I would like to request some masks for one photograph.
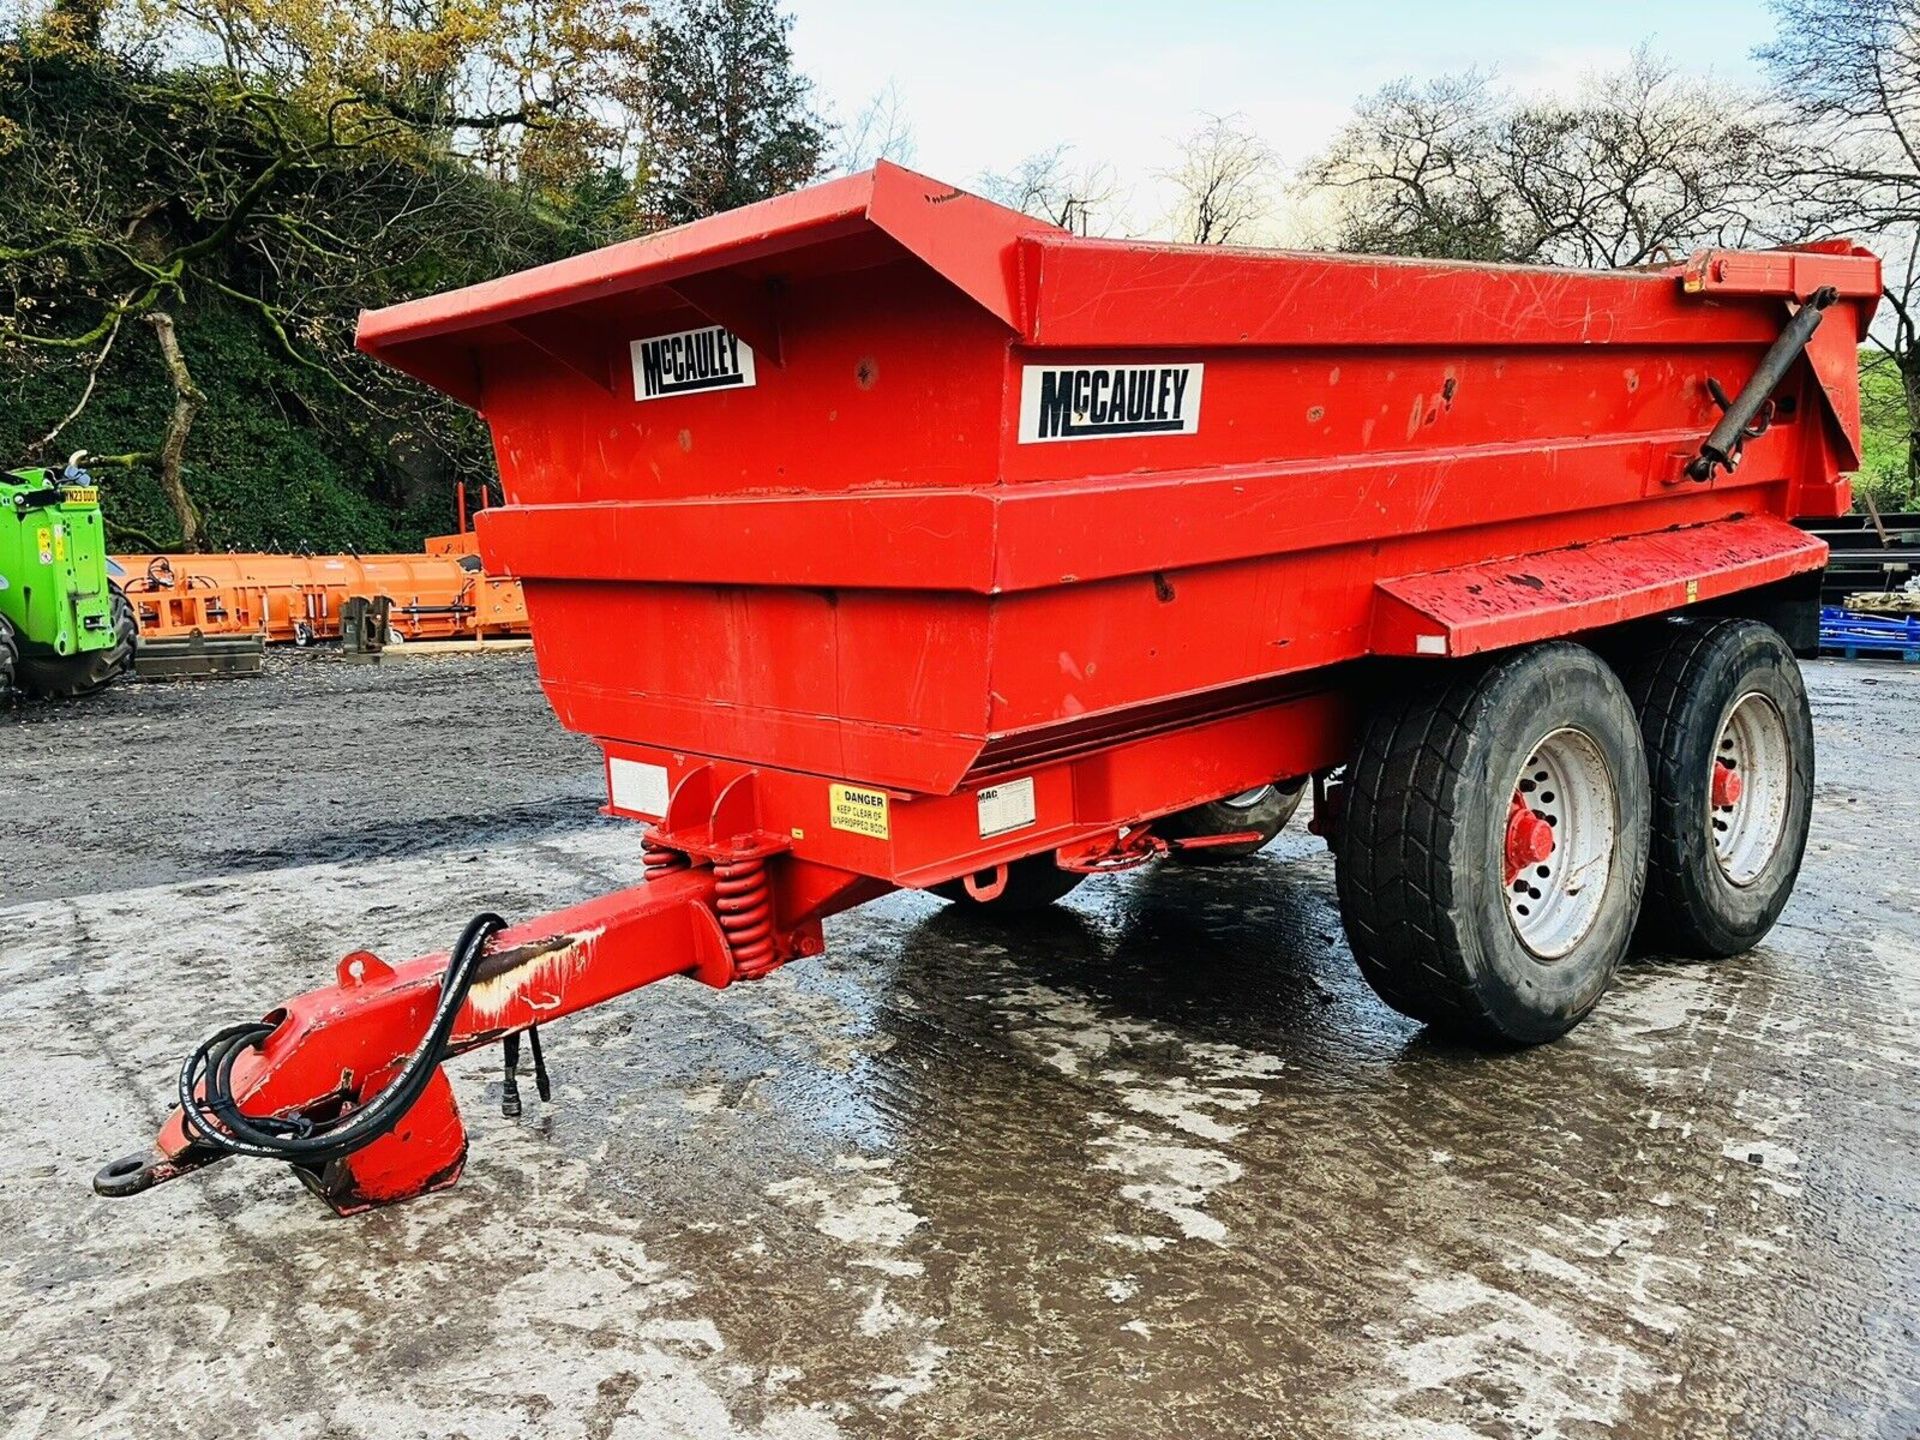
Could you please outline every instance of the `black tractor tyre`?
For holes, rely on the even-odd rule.
[[[991,900],[980,900],[966,892],[964,879],[957,879],[929,887],[929,892],[970,910],[997,915],[1017,915],[1041,910],[1070,893],[1087,877],[1082,873],[1060,869],[1049,853],[1016,861],[1009,865],[1006,883],[1000,894]]]
[[[1640,721],[1648,763],[1653,809],[1648,881],[1639,937],[1642,949],[1690,957],[1724,958],[1749,950],[1768,934],[1789,899],[1798,877],[1809,828],[1814,772],[1814,742],[1807,695],[1796,658],[1779,632],[1756,620],[1685,617],[1667,620],[1647,635],[1648,642],[1622,676]],[[1731,804],[1716,804],[1716,774],[1723,768],[1740,777],[1741,791]]]
[[[77,697],[97,691],[131,668],[137,636],[137,624],[131,604],[117,584],[111,584],[110,611],[114,641],[110,646],[69,656],[47,658],[24,655],[19,660],[19,679],[23,689],[47,698]]]
[[[1300,806],[1306,789],[1305,778],[1282,784],[1269,784],[1258,791],[1203,804],[1165,816],[1153,823],[1154,832],[1167,840],[1203,837],[1243,831],[1257,831],[1260,839],[1235,844],[1172,850],[1172,858],[1187,864],[1213,864],[1248,857],[1260,851],[1280,833]]]
[[[121,653],[120,669],[124,672],[131,671],[138,642],[138,622],[134,608],[119,583],[109,581],[111,623],[116,639],[114,648]]]
[[[13,694],[20,655],[13,626],[5,616],[0,616],[0,705],[6,704]]]
[[[1637,720],[1616,674],[1587,648],[1556,641],[1511,653],[1381,701],[1364,722],[1348,777],[1335,873],[1346,934],[1365,979],[1388,1005],[1439,1030],[1484,1042],[1529,1046],[1556,1039],[1586,1017],[1608,987],[1630,944],[1642,897],[1650,826],[1646,767]],[[1555,845],[1554,854],[1507,880],[1515,798]],[[1563,797],[1539,783],[1543,758],[1564,753],[1577,781]],[[1566,932],[1523,940],[1521,926],[1542,924],[1568,916]]]

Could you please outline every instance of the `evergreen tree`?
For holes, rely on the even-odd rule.
[[[775,0],[682,0],[652,24],[649,75],[649,209],[661,223],[677,224],[789,191],[818,177],[823,169],[828,126],[812,108],[812,84],[795,70],[788,36],[791,24]]]

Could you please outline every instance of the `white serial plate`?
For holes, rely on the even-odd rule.
[[[1035,787],[1032,776],[1019,779],[977,791],[979,832],[983,839],[1034,824],[1036,819]]]

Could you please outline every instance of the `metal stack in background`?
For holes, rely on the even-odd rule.
[[[1829,542],[1831,557],[1822,587],[1821,642],[1823,650],[1852,659],[1875,655],[1920,663],[1920,513],[1881,513],[1870,511],[1832,519],[1801,521],[1801,527]]]

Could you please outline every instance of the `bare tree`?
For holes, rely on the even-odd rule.
[[[1773,143],[1765,107],[1753,97],[1680,73],[1643,47],[1622,70],[1591,77],[1572,98],[1517,99],[1477,71],[1421,84],[1400,81],[1367,99],[1327,152],[1307,166],[1307,183],[1333,197],[1338,241],[1342,248],[1456,258],[1624,267],[1662,259],[1703,243],[1733,243],[1750,236],[1771,204],[1767,179]]]
[[[1277,164],[1272,150],[1249,127],[1243,115],[1211,116],[1181,144],[1181,160],[1172,168],[1157,174],[1174,188],[1177,197],[1170,223],[1174,239],[1191,243],[1224,244],[1238,238],[1242,240],[1271,213]]]
[[[1761,54],[1800,127],[1802,139],[1779,176],[1805,229],[1851,233],[1873,245],[1884,261],[1886,309],[1870,338],[1899,375],[1907,412],[1907,489],[1920,482],[1920,0],[1774,0],[1778,36]]]
[[[1302,178],[1307,188],[1325,196],[1335,208],[1333,243],[1339,248],[1367,253],[1403,253],[1472,260],[1510,258],[1515,248],[1506,236],[1506,216],[1499,185],[1499,143],[1494,118],[1508,102],[1485,74],[1475,71],[1418,84],[1403,78],[1363,100],[1326,151],[1306,164]]]
[[[1518,231],[1537,259],[1588,266],[1627,267],[1672,258],[1677,251],[1705,244],[1743,244],[1771,220],[1767,177],[1775,141],[1769,114],[1758,99],[1697,76],[1686,76],[1642,46],[1623,69],[1591,77],[1572,100],[1520,104],[1499,127],[1504,185],[1521,216]]]
[[[1079,235],[1107,234],[1117,222],[1121,205],[1117,178],[1110,164],[1076,165],[1071,162],[1071,147],[1063,144],[1029,155],[1009,172],[984,172],[975,183],[980,194],[992,201],[1045,220]]]
[[[917,154],[917,142],[913,128],[895,82],[890,82],[870,99],[850,124],[839,129],[834,169],[849,174],[866,170],[882,159],[903,165],[911,165]]]

